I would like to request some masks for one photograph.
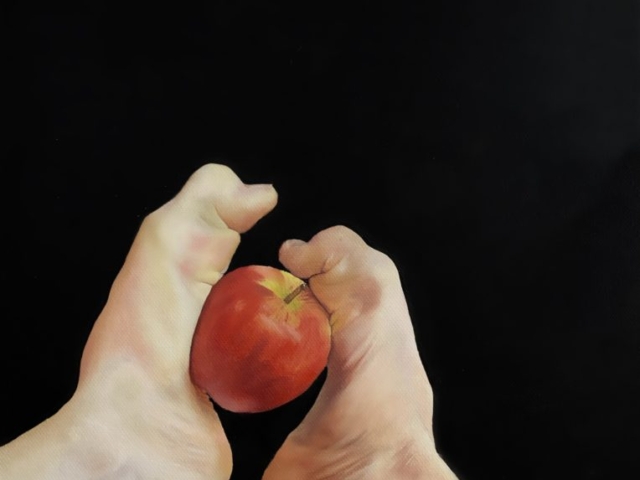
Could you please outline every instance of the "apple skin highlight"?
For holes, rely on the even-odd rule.
[[[207,393],[218,405],[232,412],[255,413],[274,409],[296,398],[309,388],[327,364],[331,341],[331,331],[327,312],[308,288],[298,289],[304,282],[288,272],[271,267],[254,265],[238,268],[224,275],[212,288],[204,304],[193,338],[190,362],[190,374],[193,383]]]

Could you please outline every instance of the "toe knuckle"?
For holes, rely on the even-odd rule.
[[[216,177],[222,175],[230,175],[234,173],[231,168],[225,165],[216,163],[207,163],[196,170],[195,175],[201,176],[207,178]]]
[[[176,236],[176,232],[180,230],[183,221],[172,212],[173,204],[172,200],[158,209],[148,214],[142,221],[139,230],[142,233],[149,239],[160,243],[166,245],[172,244]]]
[[[214,163],[210,163],[202,166],[191,175],[189,182],[197,189],[206,188],[212,185],[224,184],[230,182],[234,182],[239,180],[234,171],[229,167],[225,165]]]
[[[394,278],[398,275],[398,269],[394,261],[387,254],[369,247],[366,256],[365,263],[372,274],[377,278],[383,279]]]
[[[140,229],[144,231],[158,231],[162,220],[163,213],[162,209],[158,209],[146,215],[143,219],[141,223]]]
[[[355,233],[352,229],[344,225],[337,225],[328,229],[328,231],[331,235],[346,239],[360,239],[359,235]]]
[[[336,248],[343,248],[346,246],[351,246],[362,243],[364,242],[361,237],[351,229],[343,225],[337,225],[326,229],[317,234],[316,238],[318,242],[329,244]]]

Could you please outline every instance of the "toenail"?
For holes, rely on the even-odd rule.
[[[303,245],[307,242],[297,239],[291,239],[284,242],[283,247],[288,248],[294,247],[298,247]]]

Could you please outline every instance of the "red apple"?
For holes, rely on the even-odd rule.
[[[192,381],[222,407],[233,412],[260,412],[272,409],[287,403],[306,391],[326,366],[330,347],[330,334],[329,315],[302,280],[285,271],[270,267],[253,265],[239,268],[225,274],[212,288],[204,304],[193,338],[190,362],[190,372]]]

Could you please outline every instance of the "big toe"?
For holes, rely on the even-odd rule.
[[[345,226],[337,226],[321,231],[308,242],[296,240],[284,242],[280,250],[280,261],[294,274],[302,278],[307,278],[312,291],[330,314],[332,329],[332,351],[329,364],[346,362],[366,352],[374,353],[382,342],[388,346],[401,336],[411,342],[411,323],[408,315],[397,268],[387,255],[368,246],[360,236]]]
[[[192,284],[204,287],[199,294],[208,292],[205,286],[214,284],[226,270],[240,242],[240,234],[248,230],[265,215],[274,208],[277,202],[277,194],[273,186],[265,184],[247,185],[228,167],[216,164],[207,164],[192,174],[178,194],[174,198],[147,217],[141,227],[139,244],[154,244],[161,249],[148,250],[156,256],[170,258],[179,265],[181,274]]]
[[[258,184],[246,185],[229,167],[219,164],[208,164],[199,168],[188,180],[176,198],[178,202],[186,206],[196,206],[204,219],[218,225],[221,220],[230,229],[243,234],[265,215],[274,208],[277,202],[277,193],[273,186],[268,184]]]

